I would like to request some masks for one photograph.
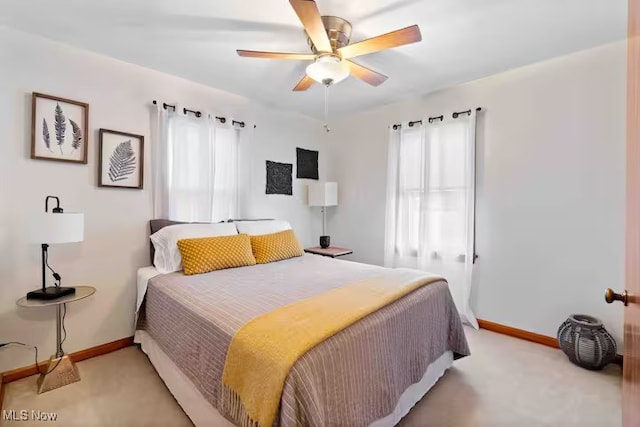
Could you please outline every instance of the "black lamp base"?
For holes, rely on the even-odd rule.
[[[326,248],[330,246],[330,236],[320,236],[320,247],[322,248]]]
[[[52,300],[75,293],[75,288],[71,287],[45,287],[47,288],[31,291],[27,293],[27,299],[38,300]]]

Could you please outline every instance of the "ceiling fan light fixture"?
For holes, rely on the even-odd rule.
[[[306,68],[306,74],[314,80],[327,86],[340,82],[349,76],[350,72],[349,66],[336,55],[330,54],[326,55],[320,55],[315,61]]]

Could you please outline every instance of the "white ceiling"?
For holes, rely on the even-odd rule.
[[[292,89],[304,73],[306,62],[239,58],[234,49],[308,52],[306,38],[297,17],[286,0],[0,0],[0,23],[151,68],[159,70],[252,98],[273,107],[297,111],[320,118],[323,111],[323,88],[318,84],[306,93],[292,93]],[[423,42],[357,58],[360,63],[388,75],[390,80],[376,88],[351,77],[331,89],[331,114],[356,111],[414,96],[549,58],[623,39],[626,35],[627,0],[316,0],[321,14],[342,16],[354,25],[352,41],[357,41],[413,24],[420,24]]]

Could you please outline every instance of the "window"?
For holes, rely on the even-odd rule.
[[[467,242],[467,208],[466,203],[469,196],[473,197],[473,177],[467,176],[474,171],[468,167],[468,153],[465,124],[454,120],[451,124],[432,129],[429,162],[429,174],[428,187],[425,201],[427,212],[430,245],[437,254],[460,257],[465,255]]]
[[[399,185],[398,214],[395,249],[399,256],[404,257],[417,256],[422,237],[427,240],[433,256],[453,256],[458,257],[465,254],[467,241],[466,202],[472,181],[468,175],[471,171],[467,168],[466,125],[455,121],[448,125],[426,129],[429,137],[423,137],[424,129],[418,128],[402,131],[402,140],[400,144],[398,181]]]
[[[189,117],[169,112],[162,122],[160,144],[156,158],[156,216],[185,222],[215,222],[235,217],[237,208],[238,130],[233,128],[218,127],[214,121],[209,118]]]
[[[423,169],[423,151],[424,147],[421,129],[411,129],[403,133],[400,147],[399,170],[399,185],[398,218],[396,229],[396,245],[395,249],[398,255],[403,257],[412,256],[417,256],[419,241],[420,217],[421,201],[424,194]]]
[[[460,313],[470,323],[475,325],[475,318],[469,307],[472,268],[474,259],[475,177],[475,112],[455,118],[412,127],[404,126],[391,131],[389,146],[387,204],[385,235],[385,266],[416,268],[446,277],[453,297]]]

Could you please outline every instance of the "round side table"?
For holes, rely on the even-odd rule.
[[[38,308],[52,306],[56,306],[56,354],[50,358],[45,374],[41,374],[38,380],[38,394],[55,389],[74,382],[80,381],[80,377],[75,365],[68,356],[63,353],[61,335],[62,329],[62,305],[68,303],[74,302],[89,297],[97,291],[93,286],[80,285],[74,286],[75,293],[52,300],[45,300],[27,299],[26,296],[19,299],[16,303],[18,306],[26,308]]]

